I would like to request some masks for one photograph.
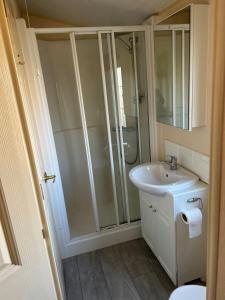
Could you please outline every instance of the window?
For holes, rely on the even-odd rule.
[[[5,198],[2,185],[0,180],[0,279],[5,276],[5,274],[8,270],[12,268],[12,266],[19,265],[21,264],[14,236],[12,227],[9,216]]]

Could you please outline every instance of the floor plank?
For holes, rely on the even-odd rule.
[[[67,300],[106,300],[110,299],[115,300],[167,300],[175,287],[146,243],[143,239],[138,239],[80,255],[64,260],[63,263],[67,296]]]
[[[111,296],[113,300],[140,300],[139,294],[137,292],[134,284],[123,262],[121,255],[120,255],[118,247],[114,246],[112,247],[108,247],[103,249],[98,252],[101,262],[103,271],[106,279]]]
[[[142,239],[136,239],[138,240],[134,240],[124,243],[120,244],[116,247],[118,247],[124,262],[130,274],[133,278],[153,272],[153,264],[156,259],[152,252],[147,253],[147,250],[144,246],[143,248]]]
[[[111,299],[110,293],[109,292],[104,274],[102,270],[98,255],[97,255],[96,251],[88,253],[77,256],[77,261],[80,278],[81,285],[83,297],[84,300],[107,300]]]
[[[142,300],[150,300],[148,299],[155,300],[168,300],[170,293],[169,291],[165,289],[154,272],[150,272],[150,273],[139,276],[134,279],[136,288]]]
[[[156,275],[158,279],[161,284],[162,288],[166,291],[169,296],[175,288],[174,284],[172,282],[165,271],[161,265],[158,260],[155,260],[153,266],[154,272]]]
[[[81,300],[83,299],[81,286],[80,282],[79,273],[77,265],[76,257],[71,257],[73,258],[65,259],[63,262],[64,275],[65,283],[65,287],[67,296],[67,300],[72,300],[77,299]]]
[[[138,239],[125,243],[119,245],[122,256],[127,267],[128,271],[132,277],[137,290],[142,300],[143,299],[162,300],[167,299],[175,287],[156,258],[146,243],[143,239]]]

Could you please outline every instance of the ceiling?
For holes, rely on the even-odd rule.
[[[80,26],[93,26],[136,25],[140,24],[149,16],[156,13],[174,1],[175,0],[27,0],[28,12],[31,15],[41,16],[60,21],[66,22]],[[25,0],[17,0],[17,1],[22,12],[25,13]]]

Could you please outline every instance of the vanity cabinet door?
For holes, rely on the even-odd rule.
[[[168,215],[166,215],[164,210],[160,209],[160,199],[158,199],[158,202],[150,199],[150,196],[142,193],[140,197],[141,219],[142,229],[142,233],[143,237],[159,261],[174,283],[176,284],[176,258],[174,222],[174,220],[171,216],[169,206],[168,209]]]
[[[157,256],[158,248],[157,232],[156,227],[157,229],[156,222],[156,217],[155,210],[153,206],[150,202],[145,199],[142,198],[140,202],[141,214],[142,233],[143,237],[146,241],[156,256]]]
[[[158,235],[158,241],[157,256],[162,265],[167,272],[170,277],[173,278],[175,274],[174,275],[175,258],[174,260],[175,254],[174,256],[175,247],[173,247],[174,243],[173,241],[174,241],[172,225],[169,219],[167,219],[165,215],[159,210],[158,209],[155,213],[156,217],[155,230],[157,231]]]

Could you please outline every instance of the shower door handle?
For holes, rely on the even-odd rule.
[[[43,180],[46,182],[50,180],[53,180],[53,184],[55,181],[56,175],[48,175],[46,174],[48,173],[44,172]]]

